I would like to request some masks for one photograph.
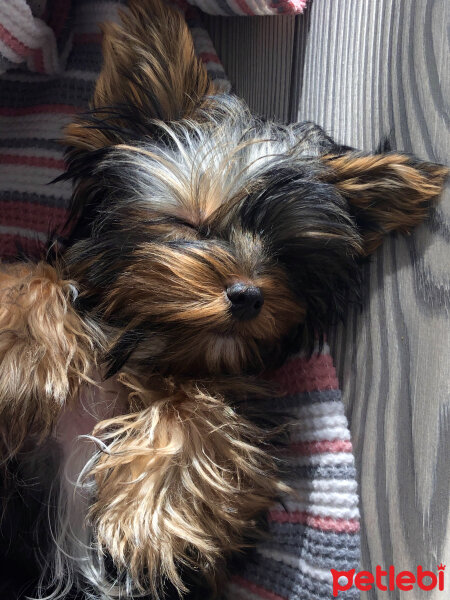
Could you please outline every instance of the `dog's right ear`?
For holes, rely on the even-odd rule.
[[[66,128],[64,141],[68,147],[91,151],[130,141],[151,132],[151,120],[171,121],[191,116],[200,105],[204,97],[215,92],[204,67],[195,54],[191,35],[183,17],[177,10],[167,5],[161,0],[130,0],[128,10],[120,11],[121,25],[108,23],[101,26],[104,34],[103,45],[104,64],[96,85],[90,113],[79,117]]]

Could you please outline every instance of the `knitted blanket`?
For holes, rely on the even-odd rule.
[[[58,142],[62,129],[75,112],[86,109],[101,66],[101,37],[97,23],[114,19],[119,2],[111,0],[60,0],[51,3],[43,0],[0,0],[0,138],[0,258],[8,260],[20,254],[38,259],[50,233],[62,240],[70,233],[64,229],[72,187],[66,182],[47,184],[64,170],[63,149]],[[359,567],[359,520],[357,488],[350,436],[332,361],[327,346],[322,353],[307,360],[301,357],[292,358],[274,376],[287,395],[268,404],[267,410],[287,412],[297,417],[288,451],[288,483],[297,490],[297,495],[274,507],[269,516],[269,537],[243,560],[233,573],[232,579],[224,595],[229,600],[252,600],[259,598],[270,600],[330,600],[332,596],[332,577],[330,569],[345,570]],[[252,15],[302,12],[307,0],[191,0],[194,4],[211,13]],[[205,63],[211,76],[222,89],[229,90],[229,83],[196,9],[188,8],[184,0],[175,0],[183,9],[192,32],[197,52]],[[339,594],[340,599],[358,598],[358,591],[354,588]]]
[[[358,498],[355,467],[350,434],[333,362],[326,344],[321,353],[315,353],[309,360],[301,356],[293,357],[272,376],[286,396],[269,401],[266,410],[292,415],[294,419],[287,454],[288,464],[286,481],[296,492],[296,496],[284,499],[282,504],[273,507],[269,514],[269,538],[248,556],[238,574],[234,574],[225,596],[229,600],[332,600],[332,570],[345,571],[358,568],[360,547]],[[358,589],[353,588],[339,592],[339,598],[346,600],[359,598]]]

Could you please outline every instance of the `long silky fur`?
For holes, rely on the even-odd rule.
[[[407,232],[423,220],[440,193],[447,169],[397,153],[369,155],[339,145],[311,122],[285,126],[254,118],[244,103],[233,96],[217,94],[195,55],[191,38],[181,15],[158,0],[130,0],[129,10],[121,13],[122,24],[104,26],[104,65],[89,112],[74,119],[65,132],[68,168],[63,178],[74,180],[73,218],[83,215],[66,256],[64,277],[54,293],[59,312],[52,314],[58,323],[77,320],[76,348],[62,344],[64,337],[54,335],[55,322],[42,346],[58,349],[60,370],[47,360],[45,378],[30,379],[25,402],[14,399],[15,410],[24,412],[26,428],[19,427],[11,446],[22,440],[38,407],[45,434],[51,428],[71,389],[71,368],[77,381],[88,374],[92,339],[103,337],[102,367],[127,390],[127,406],[114,415],[102,416],[90,437],[94,448],[67,465],[69,476],[62,475],[52,557],[47,557],[39,595],[55,600],[76,590],[94,599],[152,594],[154,599],[164,596],[166,583],[183,594],[188,587],[185,574],[192,573],[220,591],[227,557],[251,544],[258,519],[285,489],[266,435],[234,400],[245,392],[249,375],[281,363],[289,352],[312,344],[345,309],[349,293],[358,291],[359,264],[390,231]],[[239,323],[232,315],[226,287],[240,280],[259,287],[265,302],[257,318]],[[74,315],[67,296],[73,279],[80,290]],[[85,332],[84,326],[99,322],[102,336]],[[11,418],[5,394],[0,410]],[[9,353],[10,333],[0,332],[8,341],[1,351]],[[34,286],[21,287],[32,295]]]
[[[61,411],[75,400],[78,388],[84,381],[90,381],[89,372],[95,366],[97,354],[102,344],[103,334],[92,319],[81,319],[73,307],[73,301],[78,292],[72,281],[64,279],[56,268],[42,262],[37,264],[0,265],[0,412],[1,456],[3,460],[12,457],[20,449],[27,437],[35,436],[37,441],[43,440],[50,434]]]
[[[180,385],[169,379],[154,377],[143,385],[131,375],[123,373],[119,380],[129,393],[129,412],[100,421],[91,434],[77,445],[62,474],[56,521],[52,512],[48,522],[54,538],[54,553],[44,566],[39,598],[63,598],[73,589],[82,589],[88,598],[135,597],[151,594],[153,598],[163,598],[168,584],[181,595],[191,590],[180,573],[191,572],[191,584],[208,581],[209,594],[214,594],[224,582],[227,558],[253,544],[261,535],[259,520],[277,498],[291,490],[278,478],[282,460],[274,458],[273,433],[253,423],[244,417],[224,399],[224,393],[233,390],[240,395],[239,405],[246,393],[263,395],[268,392],[262,385],[246,381],[200,382],[188,381]]]

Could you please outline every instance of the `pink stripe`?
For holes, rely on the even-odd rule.
[[[30,54],[32,50],[27,46],[10,33],[4,26],[0,24],[0,39],[8,46],[17,54],[22,57],[26,57]]]
[[[256,13],[250,9],[245,1],[246,0],[235,0],[240,9],[247,15],[253,15]]]
[[[339,389],[339,385],[331,356],[327,354],[314,354],[311,359],[299,358],[295,358],[286,362],[285,365],[275,372],[268,373],[267,377],[277,382],[283,392],[290,394],[302,393],[320,390],[335,389]]]
[[[332,441],[324,440],[322,441],[302,442],[290,444],[288,448],[288,452],[303,455],[309,455],[332,452],[331,453],[345,452],[352,453],[352,443],[348,440],[334,440]]]
[[[275,10],[280,14],[297,14],[303,12],[307,4],[307,0],[279,0],[271,3],[271,7]]]
[[[214,62],[220,64],[220,61],[218,57],[213,53],[203,52],[199,54],[199,58],[204,62]]]
[[[0,234],[0,255],[2,258],[17,257],[18,248],[24,252],[28,258],[37,258],[42,257],[43,243],[38,240],[26,237],[22,237],[19,232],[14,234]]]
[[[256,595],[267,600],[286,600],[285,598],[271,592],[262,587],[251,582],[239,576],[233,576],[232,581],[238,585],[247,589]]]
[[[74,35],[74,42],[73,40],[74,45],[90,44],[92,43],[97,44],[101,44],[103,37],[103,33],[91,33],[87,34],[78,34]]]
[[[67,209],[59,207],[45,205],[37,203],[21,202],[20,195],[12,201],[0,201],[0,213],[2,216],[2,226],[18,227],[35,231],[45,233],[57,228],[60,233],[63,226],[66,222],[69,213]],[[49,185],[49,194],[52,188]]]
[[[0,154],[0,164],[22,165],[44,167],[49,168],[53,168],[63,170],[65,169],[65,163],[63,159],[57,159],[49,157],[33,156],[27,156],[8,154]]]
[[[71,114],[85,110],[82,108],[70,105],[58,104],[42,104],[38,105],[18,108],[4,107],[0,107],[0,116],[20,116],[45,113],[58,114]]]
[[[39,73],[44,73],[46,72],[44,64],[44,57],[42,48],[37,48],[39,49],[34,50],[32,54],[33,58],[34,66],[35,71]]]
[[[54,32],[58,39],[67,21],[69,14],[72,2],[72,0],[58,0],[57,7],[53,6],[51,11],[50,18],[48,22],[49,26]]]
[[[360,522],[356,519],[337,519],[330,517],[318,517],[306,512],[294,511],[295,512],[278,511],[274,510],[269,513],[270,520],[281,523],[297,523],[306,525],[316,529],[320,529],[326,531],[354,533],[359,531],[360,527]]]

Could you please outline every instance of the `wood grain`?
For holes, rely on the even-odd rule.
[[[336,361],[352,431],[360,480],[362,523],[362,568],[374,572],[376,564],[415,571],[419,564],[434,571],[441,561],[450,568],[450,189],[430,221],[408,238],[389,238],[365,270],[363,309],[349,307],[346,323],[331,333],[330,341]],[[394,147],[433,161],[450,164],[450,87],[449,40],[450,2],[443,0],[314,0],[305,16],[297,17],[290,36],[270,44],[292,44],[293,57],[284,56],[284,73],[290,72],[276,101],[268,90],[265,101],[257,98],[266,92],[255,72],[276,73],[280,55],[261,55],[259,48],[266,43],[256,19],[245,19],[245,39],[227,33],[236,26],[225,19],[216,19],[210,32],[222,31],[219,51],[237,92],[249,98],[269,116],[316,121],[340,142],[368,150],[373,149],[383,137],[389,136]],[[443,599],[445,592],[372,592],[362,592],[362,598]],[[245,47],[245,62],[229,58],[242,52]],[[264,26],[276,33],[281,26],[274,24]],[[449,573],[445,587],[450,590]]]

